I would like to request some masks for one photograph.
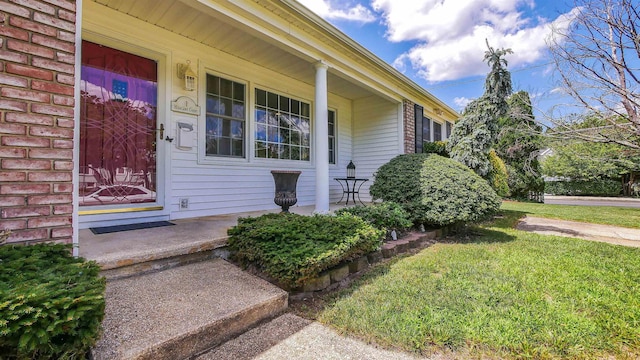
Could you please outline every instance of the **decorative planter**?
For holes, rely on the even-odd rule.
[[[274,203],[282,207],[282,212],[288,213],[289,207],[295,205],[297,202],[296,191],[297,181],[301,171],[274,170],[270,171],[274,179],[275,185],[275,192]]]

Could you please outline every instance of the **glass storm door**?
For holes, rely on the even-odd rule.
[[[130,204],[147,203],[155,203],[157,199],[156,160],[156,133],[158,89],[157,68],[156,61],[83,40],[82,47],[80,127],[79,206],[111,205],[115,207],[125,207]]]

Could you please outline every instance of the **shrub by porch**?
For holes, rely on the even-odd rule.
[[[105,301],[104,296],[106,281],[99,277],[99,265],[72,256],[68,245],[37,244],[29,246],[18,246],[12,245],[0,246],[0,354],[2,359],[66,359],[83,358],[85,354],[98,338],[101,322],[104,316]]]
[[[254,265],[285,287],[290,289],[300,287],[306,281],[317,277],[323,271],[331,268],[343,262],[353,260],[380,248],[385,232],[376,228],[360,218],[349,214],[337,216],[322,215],[304,216],[293,214],[268,214],[255,218],[239,218],[238,225],[228,230],[229,235],[228,246],[235,260],[244,265]]]

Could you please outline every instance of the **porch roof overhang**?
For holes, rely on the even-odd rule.
[[[380,96],[392,101],[400,102],[405,98],[416,99],[443,111],[446,118],[453,120],[459,117],[455,111],[417,84],[296,1],[292,0],[228,0],[224,1],[204,0],[84,0],[95,2],[203,44],[309,84],[314,85],[315,71],[313,64],[321,60],[329,65],[328,82],[328,92],[353,100],[374,96]]]

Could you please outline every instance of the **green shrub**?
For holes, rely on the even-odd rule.
[[[385,232],[393,230],[402,233],[412,226],[412,223],[408,214],[399,204],[392,202],[383,202],[367,206],[357,206],[339,209],[335,213],[339,215],[347,213],[360,217],[377,228],[385,231]]]
[[[100,324],[104,316],[105,299],[104,301],[105,279],[98,276],[99,268],[95,262],[86,262],[82,259],[72,257],[68,245],[37,244],[30,246],[20,246],[10,245],[0,246],[0,353],[7,359],[84,359],[86,353],[99,337]]]
[[[497,154],[494,149],[489,152],[488,158],[491,165],[491,168],[488,175],[488,180],[490,184],[499,196],[506,197],[510,194],[508,179],[509,181],[509,175],[506,166],[504,162]]]
[[[409,213],[414,224],[424,224],[428,226],[443,226],[481,220],[497,212],[501,204],[501,200],[487,182],[465,166],[453,160],[433,154],[404,154],[396,157],[389,162],[380,167],[375,176],[375,180],[370,189],[370,193],[373,198],[396,202],[402,206]]]
[[[320,272],[333,267],[344,261],[352,260],[379,248],[385,233],[375,228],[360,218],[349,214],[334,216],[324,215],[304,216],[293,214],[268,214],[254,218],[239,218],[237,226],[228,230],[229,238],[228,245],[234,259],[244,265],[253,264],[277,281],[284,287],[293,288],[300,286],[307,280],[317,277]]]
[[[445,157],[449,158],[449,154],[447,150],[447,141],[437,141],[433,142],[424,142],[423,145],[423,153],[432,153]]]
[[[622,192],[622,185],[620,181],[609,179],[600,179],[602,180],[580,181],[565,181],[547,182],[544,189],[546,193],[556,195],[583,196],[619,196]]]

